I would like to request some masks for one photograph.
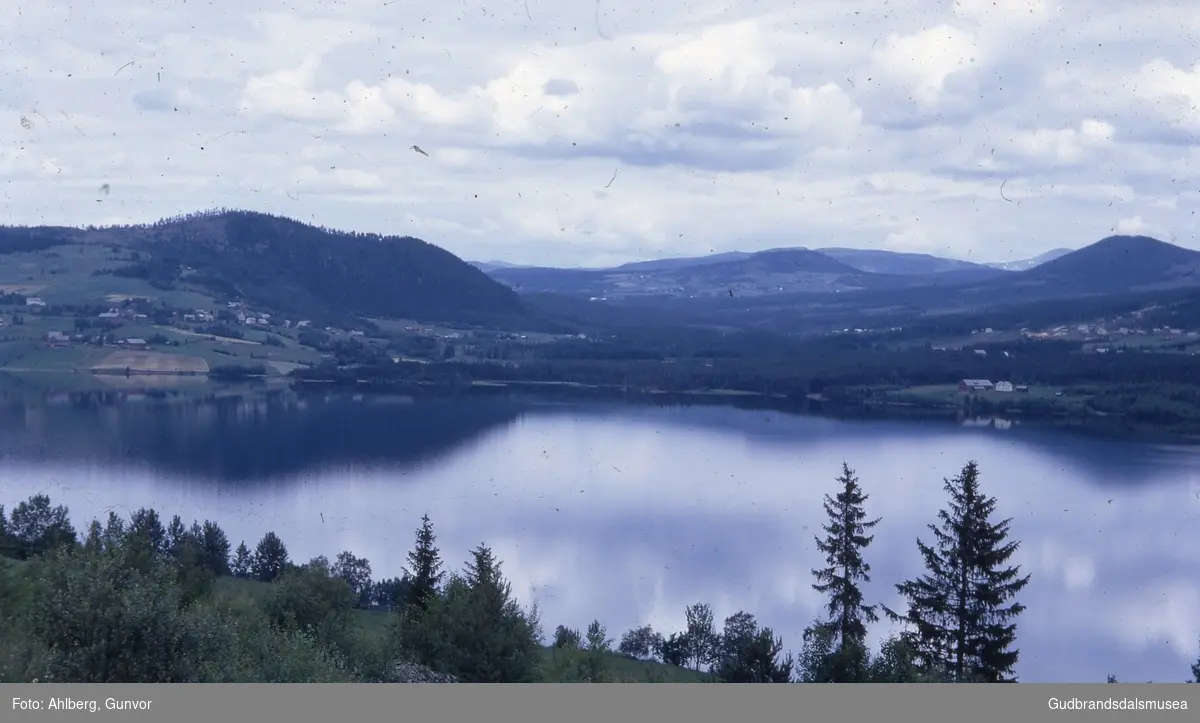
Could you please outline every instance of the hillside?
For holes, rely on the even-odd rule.
[[[1032,258],[1008,262],[994,262],[983,265],[1001,270],[1012,271],[1022,271],[1030,269],[1063,256],[1072,252],[1072,249],[1062,248],[1056,248]]]
[[[743,259],[753,255],[747,252],[733,251],[697,257],[686,257],[668,258],[637,262],[631,262],[614,268],[618,271],[656,271],[673,270]]]
[[[1156,295],[1188,293],[1189,289],[1200,289],[1200,275],[1193,271],[1200,266],[1200,253],[1147,237],[1113,236],[1024,271],[996,271],[985,279],[962,277],[963,271],[949,271],[931,275],[863,275],[864,285],[854,292],[784,293],[747,298],[714,298],[688,302],[691,315],[703,315],[709,323],[790,332],[858,326],[911,325],[937,319],[951,323],[951,317],[984,319],[1016,316],[1045,323],[1073,318],[1085,307],[1094,310],[1149,303]]]
[[[610,269],[509,268],[492,270],[489,275],[523,293],[556,293],[610,300],[651,299],[698,299],[724,296],[753,297],[783,293],[837,291],[887,286],[890,282],[879,276],[865,273],[817,251],[796,248],[771,250],[748,254],[736,252],[697,259],[676,259],[636,263]]]
[[[527,314],[517,294],[447,251],[419,239],[337,231],[265,214],[237,210],[192,214],[147,225],[80,229],[46,228],[0,228],[0,254],[52,249],[67,245],[109,249],[104,268],[95,269],[91,275],[143,281],[162,291],[191,290],[222,299],[239,299],[258,307],[321,318],[367,316],[442,321],[483,322],[490,319],[523,317]],[[84,255],[79,249],[58,254],[63,260]],[[70,272],[70,261],[63,261],[64,270]],[[120,292],[119,281],[108,286]]]
[[[1131,290],[1147,290],[1197,285],[1200,281],[1194,275],[1200,263],[1200,253],[1149,237],[1141,236],[1110,236],[1081,249],[1064,255],[1018,274],[1015,278],[1019,284],[1029,285],[1050,284],[1091,293],[1102,293]]]
[[[962,260],[948,259],[926,254],[897,252],[871,249],[854,249],[833,247],[818,249],[818,251],[859,270],[873,273],[905,275],[923,275],[957,271],[975,271],[987,275],[995,275],[990,267]]]

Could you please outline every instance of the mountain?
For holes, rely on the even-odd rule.
[[[516,268],[521,268],[525,266],[519,264],[515,264],[497,260],[490,261],[469,261],[468,263],[486,273],[497,269]]]
[[[667,271],[744,259],[753,255],[752,253],[736,251],[732,251],[697,257],[688,257],[670,258],[629,263],[616,267],[612,270],[629,272],[638,271]]]
[[[126,249],[121,256],[109,254],[110,266],[92,273],[144,282],[161,291],[194,290],[223,299],[240,299],[261,308],[305,314],[315,319],[356,316],[484,323],[487,319],[523,317],[528,313],[517,294],[444,249],[415,238],[344,232],[310,225],[287,218],[246,211],[226,210],[190,214],[145,225],[79,229],[41,228],[0,228],[0,254],[70,244]],[[77,254],[61,253],[63,260]]]
[[[1072,249],[1062,248],[1057,248],[1032,258],[1009,262],[1000,262],[983,264],[989,267],[1007,271],[1022,271],[1030,269],[1061,257],[1072,252]]]
[[[1005,327],[1060,323],[1138,309],[1169,299],[1180,308],[1195,308],[1188,300],[1200,295],[1200,253],[1147,237],[1116,236],[1102,240],[1025,271],[994,271],[990,278],[963,279],[954,271],[925,276],[882,275],[858,277],[859,289],[833,292],[779,293],[748,298],[712,298],[661,302],[664,309],[706,319],[707,324],[791,333],[856,327],[873,328],[890,326],[951,328],[974,322]]]
[[[1006,278],[1010,288],[1031,289],[1051,286],[1059,296],[1063,292],[1097,294],[1200,286],[1200,278],[1196,274],[1200,261],[1200,253],[1150,237],[1117,235],[1108,237],[1081,249],[1073,251]]]
[[[948,259],[925,254],[897,252],[881,250],[840,248],[833,247],[816,249],[820,252],[859,270],[874,273],[904,275],[923,275],[957,271],[976,271],[987,275],[991,270],[988,266],[960,260]]]
[[[491,270],[490,276],[524,293],[558,293],[612,300],[635,299],[705,298],[728,295],[749,296],[806,291],[838,291],[869,287],[874,283],[871,276],[819,252],[800,248],[763,251],[751,254],[738,252],[694,259],[676,259],[635,263],[608,269],[511,268]]]

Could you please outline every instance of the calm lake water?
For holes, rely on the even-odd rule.
[[[146,505],[164,514],[219,521],[235,544],[244,539],[251,548],[266,530],[276,530],[298,562],[348,549],[370,560],[377,577],[398,575],[422,513],[431,514],[444,558],[456,563],[483,540],[495,549],[522,602],[539,601],[548,631],[561,622],[578,628],[599,617],[614,637],[638,623],[669,631],[682,628],[686,604],[711,603],[719,620],[740,609],[750,610],[798,651],[801,631],[823,602],[811,588],[811,570],[821,563],[812,539],[822,521],[821,501],[846,459],[870,494],[868,513],[884,517],[869,553],[874,579],[867,597],[897,606],[893,584],[921,572],[916,542],[945,500],[941,482],[972,458],[979,462],[985,491],[994,495],[1022,545],[1016,560],[1034,576],[1023,597],[1018,673],[1023,681],[1103,681],[1110,672],[1123,681],[1183,681],[1197,655],[1200,602],[1200,450],[1098,440],[1037,428],[970,428],[939,422],[851,422],[731,408],[542,403],[509,399],[425,400],[312,396],[304,401],[0,405],[0,503],[10,505],[40,491],[69,506],[77,528],[113,509],[125,514]]]

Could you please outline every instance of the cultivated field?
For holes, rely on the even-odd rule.
[[[35,284],[0,284],[0,292],[25,295],[35,294],[45,288],[45,285]]]
[[[117,351],[111,353],[91,369],[95,371],[119,371],[127,369],[133,372],[168,373],[206,373],[210,370],[207,361],[198,357],[147,351]]]
[[[157,326],[155,330],[177,334],[182,336],[193,337],[212,340],[223,343],[250,345],[261,345],[261,342],[251,340],[220,336],[185,330],[173,327],[163,326]]]
[[[191,376],[172,374],[147,375],[143,374],[127,377],[122,374],[103,374],[92,378],[101,380],[106,387],[124,390],[175,390],[195,388],[203,388],[211,386],[209,377],[201,375]]]

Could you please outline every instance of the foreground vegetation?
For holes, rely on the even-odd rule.
[[[402,578],[373,579],[370,563],[348,551],[296,565],[278,535],[268,531],[251,551],[243,541],[236,549],[216,522],[185,524],[177,515],[165,525],[154,510],[139,509],[126,520],[111,512],[104,524],[94,519],[81,537],[71,524],[69,510],[39,493],[0,517],[0,608],[0,682],[751,682],[1011,682],[1019,656],[1016,621],[1025,608],[1016,599],[1030,578],[1008,562],[1019,546],[1008,536],[1008,520],[993,520],[996,500],[981,491],[978,467],[972,461],[944,485],[948,500],[930,528],[932,539],[916,543],[926,571],[895,586],[907,604],[899,612],[865,602],[860,585],[871,580],[867,552],[880,519],[867,515],[868,496],[845,464],[835,494],[825,496],[826,525],[815,542],[826,563],[814,572],[814,588],[828,600],[824,611],[805,631],[798,657],[786,652],[784,641],[745,610],[729,615],[719,627],[708,604],[688,606],[685,630],[663,633],[642,625],[614,639],[598,619],[582,631],[558,625],[547,641],[539,611],[519,604],[490,547],[479,544],[460,571],[445,570],[430,519],[424,516]],[[903,631],[872,652],[866,644],[867,625],[880,619],[880,613],[902,624]],[[1200,659],[1191,672],[1200,681]]]

